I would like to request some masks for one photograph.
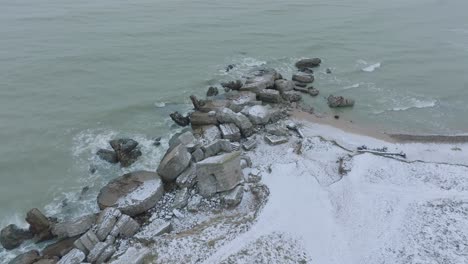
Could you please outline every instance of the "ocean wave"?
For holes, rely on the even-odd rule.
[[[164,102],[155,102],[154,105],[156,108],[162,108],[166,106],[166,103]]]
[[[360,87],[360,83],[356,83],[358,84],[355,84],[343,87],[342,89],[345,90],[349,89],[358,88]]]
[[[366,62],[368,61],[362,60],[358,60],[357,63],[357,67],[361,69],[361,71],[368,72],[373,72],[377,69],[381,67],[381,62],[371,63]]]
[[[436,106],[437,104],[437,100],[422,100],[414,98],[412,98],[408,104],[401,106],[399,106],[388,109],[381,111],[377,111],[373,113],[377,114],[381,114],[385,112],[393,112],[406,111],[412,109],[416,109],[431,108]]]

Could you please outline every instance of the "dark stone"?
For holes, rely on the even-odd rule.
[[[226,89],[231,90],[239,90],[243,85],[242,81],[238,80],[234,81],[233,81],[221,83],[222,84],[220,85]]]
[[[309,88],[308,89],[308,93],[312,96],[317,96],[319,94],[319,90],[315,88],[311,87]]]
[[[101,159],[113,164],[118,163],[118,160],[117,155],[114,150],[99,149],[96,154]]]
[[[321,62],[321,59],[319,58],[313,58],[311,59],[304,59],[297,61],[295,65],[298,69],[307,68],[312,68],[320,66]]]
[[[308,68],[300,68],[299,71],[305,73],[309,74],[313,74],[314,72],[312,69]]]
[[[80,236],[80,235],[64,239],[49,245],[42,251],[42,255],[51,257],[58,256],[56,257],[61,257],[67,254],[70,250],[74,248],[73,242],[74,243]]]
[[[170,114],[171,119],[178,125],[184,127],[189,125],[190,123],[190,119],[187,117],[185,117],[176,111]]]
[[[154,138],[153,141],[154,141],[153,144],[155,146],[160,146],[161,144],[161,137],[156,137],[158,138]]]
[[[208,97],[215,96],[219,94],[218,88],[216,87],[211,86],[210,88],[209,86],[206,96]]]
[[[327,68],[326,71],[327,74],[331,74],[332,72],[333,71],[329,68]]]
[[[335,115],[334,117],[335,119],[339,119],[340,118],[339,115]]]
[[[41,258],[40,257],[39,252],[36,250],[33,250],[29,251],[19,255],[9,262],[9,264],[32,264]]]
[[[353,99],[344,98],[343,96],[336,96],[330,95],[327,99],[329,107],[333,108],[338,107],[349,107],[353,106],[355,102],[354,101]]]
[[[294,82],[295,86],[298,87],[306,87],[307,85],[307,83],[298,82]]]
[[[234,68],[236,66],[233,64],[231,64],[226,67],[226,72],[228,72]]]
[[[21,245],[24,241],[32,238],[33,234],[28,230],[22,229],[12,223],[1,230],[0,235],[0,243],[5,249],[10,250],[15,248]]]
[[[29,230],[30,230],[32,234],[39,234],[49,229],[50,225],[50,221],[49,220],[39,209],[35,208],[33,208],[27,213],[25,221],[26,220],[30,225]]]
[[[199,101],[195,95],[190,95],[190,97],[189,97],[193,105],[195,110],[199,110],[200,108],[203,104],[200,100]]]
[[[127,167],[134,163],[142,154],[140,150],[137,147],[139,143],[132,139],[125,138],[121,139],[118,139],[110,141],[110,145],[114,150],[117,156],[117,158],[120,163],[122,167]]]

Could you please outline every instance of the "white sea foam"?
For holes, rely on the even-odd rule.
[[[162,108],[166,106],[166,103],[164,102],[156,102],[155,101],[154,106],[158,108]]]
[[[371,65],[370,65],[366,67],[362,68],[362,71],[367,72],[372,72],[381,67],[381,63],[376,63]]]
[[[358,88],[360,87],[360,83],[356,83],[358,84],[355,84],[343,87],[342,89],[345,90],[349,89]]]
[[[385,112],[394,111],[396,112],[401,111],[406,111],[412,109],[416,109],[431,108],[436,106],[438,101],[436,100],[424,100],[413,98],[411,98],[407,104],[390,108],[386,110],[380,111],[376,111],[373,113],[377,114],[381,114]]]

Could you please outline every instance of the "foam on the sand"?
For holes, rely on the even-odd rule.
[[[324,125],[307,123],[303,130],[307,137],[303,143],[302,154],[298,155],[293,152],[294,141],[282,146],[268,146],[262,142],[251,155],[254,165],[263,169],[263,180],[270,189],[270,198],[254,225],[246,232],[224,245],[203,263],[251,263],[261,259],[263,263],[320,263],[324,264],[353,263],[359,264],[388,263],[465,263],[468,258],[468,173],[468,144],[457,144],[457,150],[451,144],[407,144],[391,143],[366,136],[350,134]],[[373,148],[387,146],[390,151],[404,151],[408,158],[403,160],[392,157],[383,157],[368,153],[358,154],[354,151],[363,144]],[[345,174],[340,174],[339,163],[340,157],[349,171]],[[270,248],[279,247],[274,255],[263,248],[264,243]],[[286,244],[295,249],[283,250]],[[277,234],[284,234],[284,239],[278,238]],[[291,237],[296,243],[290,243]],[[275,239],[270,238],[276,234]]]

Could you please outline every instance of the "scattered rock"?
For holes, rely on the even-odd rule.
[[[170,114],[171,119],[178,125],[184,127],[189,125],[190,124],[190,120],[189,117],[185,117],[178,112],[177,111]]]
[[[25,221],[30,224],[29,229],[33,234],[40,234],[44,232],[49,230],[51,224],[49,220],[39,209],[35,208],[33,208],[27,213]]]
[[[141,238],[154,237],[159,236],[163,234],[168,233],[172,231],[172,226],[171,222],[160,219],[156,219],[148,224],[147,226],[143,227],[141,231],[137,234],[134,236],[137,238]]]
[[[235,124],[231,123],[227,123],[225,124],[221,124],[220,127],[221,132],[222,136],[223,139],[227,139],[234,142],[235,141],[239,141],[241,138],[241,134],[239,129]]]
[[[195,162],[198,162],[204,159],[205,158],[203,150],[201,148],[197,148],[192,154],[192,157]]]
[[[239,90],[243,85],[242,81],[238,80],[234,81],[233,81],[221,83],[221,86],[227,89],[234,90]]]
[[[224,108],[217,112],[217,118],[220,123],[234,123],[240,130],[243,136],[246,137],[250,136],[253,132],[253,125],[248,118],[244,115],[240,113],[236,113],[232,111],[233,110],[226,108]]]
[[[246,82],[245,83],[240,89],[242,91],[250,91],[256,93],[264,89],[271,88],[275,87],[274,86],[275,80],[276,80],[278,76],[276,71],[272,69],[264,69],[256,71],[255,71],[251,77],[247,78]]]
[[[265,131],[270,134],[272,135],[279,136],[289,136],[289,132],[287,128],[282,125],[276,123],[274,124],[270,124],[265,126]]]
[[[74,242],[80,237],[76,236],[75,237],[71,237],[60,240],[54,243],[49,245],[42,251],[42,255],[50,257],[59,257],[59,258],[65,255],[74,248]]]
[[[208,113],[212,111],[216,111],[215,112],[221,109],[226,107],[230,107],[232,101],[223,99],[224,100],[218,99],[216,100],[208,100],[204,101],[203,106],[202,105],[199,109],[200,112]]]
[[[138,147],[138,142],[132,139],[125,138],[121,139],[111,140],[110,143],[111,147],[113,148],[122,167],[127,167],[134,163],[142,154]]]
[[[154,138],[153,141],[153,145],[156,146],[160,146],[161,144],[161,139],[163,138],[160,137],[156,137],[158,138]]]
[[[115,254],[115,249],[110,243],[100,242],[95,245],[95,246],[90,252],[87,257],[87,261],[91,263],[93,263],[100,264],[105,262],[111,257],[114,252]]]
[[[241,168],[243,169],[248,167],[252,167],[252,161],[250,157],[245,155],[243,155],[239,158],[241,158]]]
[[[9,262],[9,264],[32,264],[36,262],[40,257],[39,252],[36,250],[30,250],[30,251],[23,253],[19,255]]]
[[[91,230],[90,230],[84,234],[78,239],[74,242],[74,245],[79,251],[87,253],[93,249],[95,245],[99,242],[99,240],[95,233]],[[70,251],[67,255],[71,253]]]
[[[308,84],[309,83],[295,82],[294,81],[295,86],[294,90],[299,91],[298,88],[300,87],[305,88]]]
[[[281,102],[281,98],[282,99],[279,91],[271,89],[263,89],[258,92],[257,96],[259,100],[264,102],[271,103],[277,103]]]
[[[77,236],[82,234],[89,230],[96,222],[96,215],[92,214],[90,215],[86,215],[70,221],[61,222],[53,225],[52,230],[52,234],[61,238],[65,238]]]
[[[195,195],[190,198],[187,206],[187,210],[193,212],[199,211],[198,210],[201,203],[202,197],[199,195]]]
[[[161,198],[164,193],[163,183],[157,174],[153,172],[143,171],[137,171],[126,174],[113,180],[100,190],[98,197],[98,204],[101,210],[102,210],[108,207],[114,207],[118,209],[123,213],[132,216],[142,213],[155,206],[155,205]],[[189,156],[190,161],[190,153]]]
[[[143,264],[145,260],[149,258],[151,255],[151,251],[147,248],[141,248],[129,247],[124,254],[121,255],[117,257],[117,259],[111,261],[110,264]]]
[[[79,264],[83,262],[86,257],[84,253],[81,250],[77,249],[72,249],[71,251],[64,256],[60,260],[57,264]]]
[[[302,97],[298,92],[294,91],[287,91],[283,93],[282,96],[283,99],[289,102],[297,102],[302,100]]]
[[[207,113],[199,112],[195,112],[191,114],[190,118],[192,126],[196,126],[213,125],[217,125],[218,123],[216,116],[213,116]]]
[[[242,112],[243,114],[247,116],[252,123],[258,125],[263,125],[269,122],[272,114],[271,111],[271,107],[267,106],[256,105],[251,107],[245,108]]]
[[[312,88],[308,88],[308,93],[312,96],[317,96],[319,94],[319,90],[315,88],[311,87]]]
[[[265,137],[264,137],[266,142],[271,145],[277,145],[282,144],[288,142],[288,138],[287,137],[271,135],[265,135]]]
[[[233,64],[231,64],[226,67],[226,72],[228,72],[234,68],[236,66]]]
[[[309,74],[313,74],[314,72],[312,69],[308,68],[300,68],[299,71],[305,73]]]
[[[338,115],[334,115],[335,120],[336,119],[339,119],[341,117]]]
[[[190,163],[191,159],[191,155],[184,146],[181,144],[175,147],[167,152],[161,161],[157,170],[158,174],[166,181],[173,181],[187,168]]]
[[[333,71],[329,68],[327,68],[326,71],[327,74],[331,74],[332,72]]]
[[[97,156],[103,160],[113,164],[118,163],[118,161],[117,154],[112,150],[103,149],[99,149],[96,154]]]
[[[216,87],[211,87],[213,86],[209,87],[207,92],[206,96],[209,97],[215,96],[219,94],[218,88]]]
[[[189,192],[188,188],[183,188],[179,190],[176,193],[173,204],[173,208],[179,209],[185,207],[188,203],[189,196]]]
[[[192,187],[196,182],[196,174],[195,167],[194,163],[191,163],[188,168],[177,177],[176,182],[176,183],[179,188]]]
[[[216,155],[222,152],[231,152],[232,150],[232,148],[229,140],[224,139],[222,140],[218,140],[208,145],[202,147],[205,154],[205,159]]]
[[[242,146],[243,146],[244,150],[249,151],[253,149],[257,146],[257,141],[253,138],[250,139],[245,142],[244,142]]]
[[[212,142],[218,139],[221,139],[221,133],[219,129],[216,125],[209,125],[207,126],[202,126],[195,128],[194,127],[194,132],[200,139],[206,143]]]
[[[336,96],[330,95],[327,99],[329,107],[333,108],[338,107],[351,107],[354,105],[355,101],[351,99],[344,98],[343,96]]]
[[[276,80],[275,83],[274,88],[280,92],[281,93],[288,92],[286,91],[291,91],[293,90],[295,86],[294,82],[290,80],[286,80],[280,79],[281,80]]]
[[[261,102],[256,100],[257,95],[255,93],[248,91],[244,91],[240,92],[234,91],[236,92],[230,92],[225,94],[226,98],[227,99],[231,102],[229,106],[230,109],[235,112],[240,112],[245,106],[249,106],[259,104],[261,104]]]
[[[201,196],[208,197],[218,192],[221,192],[233,189],[237,185],[241,183],[243,178],[242,171],[240,167],[240,152],[236,151],[236,152],[229,153],[208,158],[196,164],[198,186]]]
[[[299,74],[295,74],[292,76],[292,80],[296,82],[303,83],[312,83],[314,80],[314,76],[309,74],[301,73],[297,73]]]
[[[28,230],[24,230],[13,224],[10,224],[1,230],[0,235],[0,242],[3,247],[8,250],[10,250],[16,248],[21,245],[24,241],[31,239],[34,235]]]
[[[295,66],[299,69],[308,68],[312,68],[320,66],[321,62],[321,59],[319,58],[312,58],[310,59],[302,59],[296,62]]]
[[[117,221],[121,216],[121,212],[117,209],[112,207],[108,207],[101,211],[100,213],[97,222],[96,231],[96,235],[100,241],[102,241],[106,239],[106,238],[110,233],[113,229]]]
[[[239,151],[240,149],[240,143],[238,142],[231,142],[231,145],[230,143],[232,151]]]
[[[243,186],[239,185],[238,186],[233,189],[233,190],[226,192],[222,194],[222,200],[224,204],[228,207],[233,207],[239,205],[242,200],[244,192],[244,190]]]
[[[198,147],[199,143],[191,131],[184,131],[186,132],[176,133],[169,141],[169,150],[166,152],[169,152],[175,147],[180,144],[186,147],[189,152],[192,152]]]

